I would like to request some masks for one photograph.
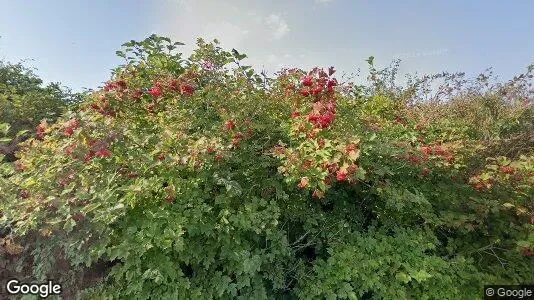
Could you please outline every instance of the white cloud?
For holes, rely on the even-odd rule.
[[[221,22],[219,23],[209,23],[204,26],[204,31],[199,35],[209,41],[216,39],[220,41],[223,46],[227,46],[233,48],[242,46],[242,43],[248,34],[250,32],[232,23],[228,22]]]
[[[288,25],[287,22],[278,15],[274,14],[270,14],[266,19],[266,22],[268,26],[271,30],[274,38],[276,39],[280,39],[286,35],[290,30]]]

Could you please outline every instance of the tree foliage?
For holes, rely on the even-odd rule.
[[[0,61],[0,123],[10,127],[9,131],[5,134],[4,139],[0,144],[0,154],[8,155],[10,161],[15,160],[14,153],[16,149],[16,144],[26,138],[30,134],[34,133],[36,127],[44,118],[50,122],[54,122],[70,105],[74,105],[80,102],[82,98],[81,94],[73,93],[68,89],[63,87],[58,83],[51,83],[45,86],[40,78],[34,74],[33,70],[25,66],[21,63],[13,64]]]

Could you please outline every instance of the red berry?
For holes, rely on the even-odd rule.
[[[347,180],[348,175],[347,171],[339,170],[338,170],[336,174],[336,179],[339,181],[343,181]]]
[[[420,151],[426,155],[432,154],[433,151],[432,147],[428,146],[422,146],[424,147],[420,147]]]
[[[179,86],[180,82],[176,79],[172,79],[169,85],[169,88],[173,90],[177,90]]]
[[[30,195],[28,191],[26,190],[22,190],[20,193],[20,197],[24,199],[30,198],[29,197]]]
[[[438,146],[434,146],[433,151],[435,154],[439,155],[443,155],[447,152],[446,151],[441,145],[436,145]]]
[[[501,172],[505,174],[513,174],[517,171],[516,170],[514,167],[510,166],[502,166],[500,169]]]
[[[181,86],[181,90],[182,94],[187,95],[185,96],[190,96],[194,93],[195,89],[192,84],[186,83]]]
[[[142,96],[142,92],[139,90],[137,90],[132,94],[132,98],[135,99],[140,99]]]
[[[323,89],[324,88],[320,85],[319,85],[315,87],[312,92],[313,95],[317,95],[321,93]]]
[[[308,86],[308,87],[313,85],[313,78],[310,76],[305,76],[303,77],[302,77],[301,81],[303,86]]]
[[[161,87],[159,86],[154,86],[149,92],[153,97],[157,98],[161,97],[163,93]]]
[[[119,88],[125,90],[123,89],[127,89],[127,85],[125,81],[121,80],[117,81],[116,83]]]
[[[238,137],[234,137],[232,140],[232,145],[235,147],[237,147],[239,144],[241,140],[242,139]]]
[[[78,120],[75,118],[70,121],[70,125],[73,129],[77,129],[78,128],[80,124]]]
[[[225,124],[225,128],[228,130],[233,130],[236,126],[235,121],[233,120],[227,120]]]
[[[108,158],[112,156],[112,155],[111,151],[105,148],[98,150],[95,154],[96,157],[101,158]]]
[[[75,130],[71,127],[66,127],[63,131],[66,136],[70,136],[73,135],[74,131]]]

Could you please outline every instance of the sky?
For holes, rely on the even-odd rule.
[[[60,82],[76,91],[86,88],[96,88],[110,78],[110,70],[123,62],[114,54],[125,41],[141,40],[153,33],[186,43],[181,50],[190,55],[199,36],[209,41],[216,37],[228,51],[234,48],[250,57],[245,60],[259,72],[263,69],[271,74],[283,67],[305,68],[334,66],[340,73],[355,73],[362,69],[360,80],[364,79],[368,56],[374,56],[377,67],[385,67],[395,59],[401,59],[400,74],[426,74],[462,71],[473,77],[491,66],[501,80],[507,80],[526,70],[528,65],[534,63],[534,0],[503,1],[483,0],[416,1],[296,0],[291,1],[277,0],[94,0],[90,1],[72,0],[0,0],[0,60],[12,62],[27,60],[26,65],[37,68],[36,73],[46,82]]]

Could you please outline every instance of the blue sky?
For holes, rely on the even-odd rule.
[[[463,71],[473,76],[491,66],[502,81],[524,71],[534,60],[534,0],[515,1],[414,1],[296,0],[292,1],[276,0],[255,1],[235,0],[168,0],[138,1],[24,0],[0,0],[0,59],[16,62],[22,59],[34,59],[26,64],[38,68],[37,73],[46,81],[60,82],[78,91],[85,87],[94,89],[109,78],[111,69],[121,62],[114,54],[123,42],[133,39],[139,40],[153,33],[167,36],[188,44],[182,49],[188,54],[193,48],[196,37],[218,38],[225,47],[237,49],[249,55],[248,62],[258,69],[265,68],[270,74],[281,67],[335,66],[341,72],[356,72],[358,68],[366,69],[365,59],[372,54],[378,66],[385,66],[397,57],[402,60],[401,73],[434,73],[444,71]]]

